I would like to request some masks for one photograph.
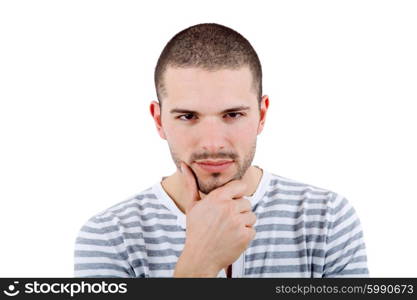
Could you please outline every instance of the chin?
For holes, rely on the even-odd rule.
[[[234,174],[230,174],[227,172],[223,172],[219,173],[213,172],[214,173],[210,173],[202,174],[202,176],[198,175],[196,176],[199,178],[199,182],[203,182],[207,184],[214,184],[218,187],[220,187],[233,180],[234,178]]]

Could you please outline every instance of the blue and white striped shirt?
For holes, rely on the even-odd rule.
[[[305,184],[264,171],[261,180],[255,193],[250,197],[253,212],[258,216],[255,224],[256,236],[233,265],[233,277],[368,277],[367,258],[361,225],[354,209],[344,197],[331,191]],[[184,246],[185,238],[186,219],[159,182],[129,199],[113,206],[90,218],[81,228],[75,241],[74,262],[74,277],[173,277],[175,266]],[[221,270],[217,277],[226,277],[225,271]]]

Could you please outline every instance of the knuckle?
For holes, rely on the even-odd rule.
[[[250,240],[251,240],[255,237],[256,233],[256,232],[255,228],[252,227],[250,231]]]
[[[256,216],[252,215],[251,215],[249,219],[249,221],[250,225],[254,225],[256,222]]]
[[[252,206],[250,201],[246,199],[245,198],[245,203],[244,201],[245,207],[248,211],[252,211]]]
[[[249,223],[253,224],[256,220],[256,215],[252,212],[246,212],[245,215],[246,221]]]

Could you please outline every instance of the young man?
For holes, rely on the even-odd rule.
[[[256,147],[256,139],[263,129],[269,104],[269,96],[262,96],[262,72],[258,56],[248,41],[236,31],[221,25],[209,23],[192,26],[178,33],[166,45],[158,61],[155,71],[155,82],[158,101],[150,103],[150,111],[160,137],[167,141],[177,171],[134,197],[107,209],[89,219],[81,229],[75,243],[75,277],[304,277],[341,277],[368,276],[367,260],[360,222],[353,208],[343,196],[330,191],[273,174],[252,164]]]

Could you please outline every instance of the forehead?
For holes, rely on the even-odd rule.
[[[256,93],[253,88],[252,74],[247,66],[236,69],[221,69],[214,71],[210,71],[199,68],[178,68],[168,67],[164,76],[164,81],[167,94],[163,101],[165,106],[178,106],[179,104],[191,106],[196,109],[202,106],[209,107],[224,108],[225,106],[242,105],[252,105],[256,104]]]

